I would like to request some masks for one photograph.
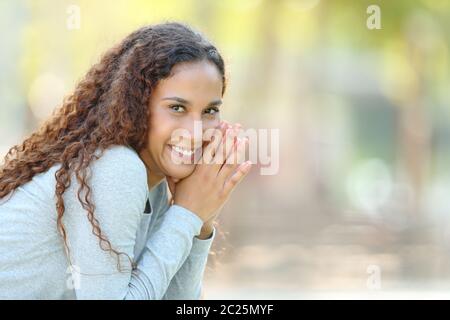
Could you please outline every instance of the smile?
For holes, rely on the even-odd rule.
[[[194,152],[193,150],[187,149],[182,148],[178,146],[173,146],[172,144],[172,149],[177,152],[181,153],[185,156],[191,156]]]
[[[177,155],[180,157],[191,160],[194,160],[194,155],[199,152],[201,152],[201,149],[203,148],[200,147],[194,150],[185,148],[178,146],[172,145],[168,145],[168,146],[170,149],[170,151],[174,151],[176,155]]]

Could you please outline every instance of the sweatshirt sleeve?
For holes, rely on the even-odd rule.
[[[207,263],[208,255],[216,233],[215,227],[211,236],[206,239],[200,239],[194,236],[192,247],[188,257],[181,267],[172,279],[168,288],[162,300],[197,300],[201,298],[202,292],[202,286],[204,273]]]
[[[216,232],[215,227],[210,237],[206,239],[200,239],[194,236],[192,240],[192,247],[187,258],[173,277],[167,290],[162,299],[165,300],[197,300],[201,298],[202,288],[202,282],[210,249],[215,238]],[[162,211],[166,211],[169,207],[166,200],[168,196],[167,185],[163,190],[161,197],[163,198],[161,202],[164,203]],[[154,228],[159,229],[166,213],[165,213],[158,216]]]
[[[148,238],[143,252],[135,269],[131,268],[130,258],[134,259],[134,248],[138,227],[144,211],[147,193],[147,181],[146,168],[135,152],[121,145],[106,151],[91,167],[91,177],[89,184],[95,209],[93,218],[89,216],[78,200],[78,181],[72,176],[70,188],[64,193],[65,209],[63,220],[65,226],[72,265],[67,269],[70,277],[67,282],[68,289],[74,289],[77,299],[162,299],[173,277],[190,253],[193,243],[193,237],[199,234],[202,226],[202,220],[193,213],[182,207],[174,205],[169,208],[161,221],[159,229],[154,231]],[[113,249],[121,254],[118,256],[102,249],[107,248],[106,242],[98,239],[99,229],[103,238],[109,240]],[[97,221],[100,228],[93,228],[90,221]]]
[[[137,299],[162,299],[170,286],[173,279],[181,267],[185,265],[192,248],[194,236],[199,234],[203,224],[202,220],[190,211],[177,205],[172,205],[163,216],[160,228],[152,232],[148,239],[142,255],[138,264],[137,268],[134,272],[130,284],[130,291],[126,298]]]

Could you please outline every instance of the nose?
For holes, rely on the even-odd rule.
[[[200,117],[193,116],[188,120],[183,123],[182,130],[183,133],[179,140],[179,145],[184,146],[182,147],[196,149],[202,146],[203,142],[203,133],[205,129],[204,124]]]

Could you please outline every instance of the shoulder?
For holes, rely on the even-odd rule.
[[[136,151],[129,147],[121,145],[115,145],[110,147],[103,151],[98,160],[93,162],[93,166],[97,167],[97,168],[113,170],[116,172],[126,171],[130,173],[139,173],[146,174],[146,168],[144,164],[138,155]]]
[[[138,155],[137,152],[129,147],[125,146],[114,145],[103,151],[100,155],[100,157],[92,162],[91,167],[94,177],[97,177],[103,180],[106,179],[111,183],[118,183],[122,184],[129,182],[134,185],[143,186],[147,186],[147,171],[145,165]]]
[[[147,171],[145,166],[136,151],[126,146],[115,145],[105,149],[101,154],[98,150],[96,154],[99,157],[90,163],[87,183],[92,191],[95,200],[100,203],[109,202],[109,206],[119,201],[145,203],[145,199],[148,191],[147,178]],[[71,178],[75,183],[71,187],[78,191],[79,186],[79,182],[75,174]]]
[[[80,195],[80,182],[74,172],[71,177],[72,182],[64,197],[66,208],[70,216],[74,219],[85,219],[84,207],[80,204],[80,197],[83,201],[87,192],[91,193],[93,202],[95,205],[95,211],[96,217],[99,221],[112,234],[123,232],[124,229],[133,230],[136,228],[135,224],[144,210],[148,191],[147,176],[146,168],[136,151],[126,146],[121,146],[115,145],[106,149],[101,153],[97,151],[99,158],[95,160],[90,164],[86,182],[87,187]],[[137,219],[129,219],[134,216]],[[127,228],[126,224],[132,224]],[[73,224],[80,225],[79,222]]]

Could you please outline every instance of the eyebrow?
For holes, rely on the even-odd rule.
[[[188,105],[190,105],[190,102],[182,98],[178,97],[174,96],[176,97],[168,97],[161,99],[164,100],[171,100]],[[215,100],[209,103],[207,107],[218,106],[222,104],[222,100],[218,99],[220,100]]]

